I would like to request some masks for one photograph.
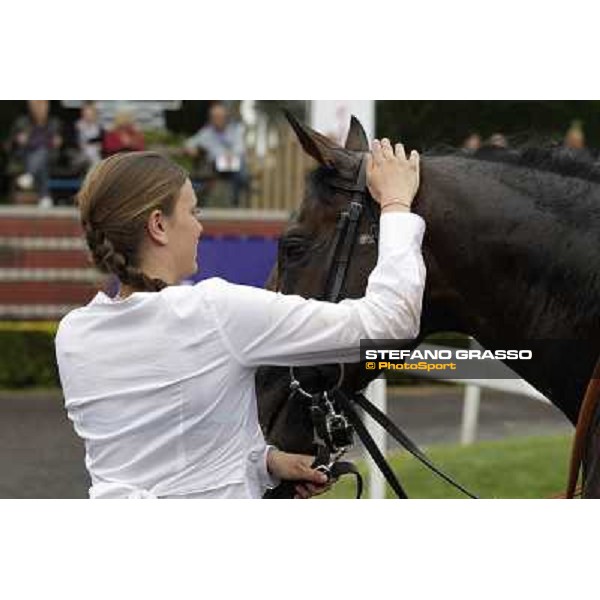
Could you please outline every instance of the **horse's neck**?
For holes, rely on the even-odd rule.
[[[586,253],[570,247],[568,256],[563,245],[585,243],[585,238],[568,223],[558,223],[556,214],[539,210],[534,201],[504,184],[486,171],[495,165],[479,164],[475,161],[438,160],[423,170],[423,183],[416,209],[427,221],[425,251],[430,267],[424,312],[424,329],[461,330],[474,336],[484,345],[496,346],[504,340],[523,341],[534,339],[579,339],[582,335],[595,336],[600,343],[600,315],[597,306],[583,306],[578,295],[585,294],[589,265],[578,262]],[[546,394],[572,419],[576,417],[587,374],[593,367],[594,357],[583,351],[581,355],[565,357],[556,352],[550,352],[522,368],[520,375]],[[563,253],[558,261],[556,253],[562,249]]]

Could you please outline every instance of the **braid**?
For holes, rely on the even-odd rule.
[[[138,268],[128,265],[127,264],[124,268],[126,275],[124,278],[121,274],[119,278],[122,282],[142,291],[159,291],[169,286],[166,282],[159,278],[151,278],[145,274]]]
[[[81,221],[93,262],[102,272],[115,274],[123,284],[140,291],[159,291],[168,286],[162,279],[148,277],[139,266],[143,261],[140,254],[146,233],[146,223],[152,211],[158,209],[168,216],[172,215],[183,186],[188,178],[187,173],[180,167],[160,154],[153,152],[128,152],[114,155],[103,160],[89,171],[77,196]]]
[[[159,278],[151,278],[145,274],[138,268],[131,264],[126,255],[116,250],[113,244],[103,231],[98,228],[94,228],[88,223],[84,223],[84,228],[87,242],[91,252],[94,264],[104,273],[112,273],[116,275],[121,282],[141,291],[160,291],[169,285]]]

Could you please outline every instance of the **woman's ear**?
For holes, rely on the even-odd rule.
[[[160,245],[166,245],[168,241],[167,229],[165,223],[165,216],[161,210],[155,209],[150,214],[147,221],[147,229],[150,239],[154,242]]]

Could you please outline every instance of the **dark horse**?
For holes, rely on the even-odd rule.
[[[421,187],[412,209],[427,221],[423,250],[427,274],[419,341],[433,332],[461,332],[475,337],[484,347],[493,348],[506,341],[525,343],[532,340],[586,340],[580,344],[547,343],[532,359],[510,367],[545,395],[575,424],[600,348],[600,169],[555,150],[526,149],[512,152],[505,150],[470,156],[454,153],[421,157]],[[320,164],[308,178],[306,194],[296,217],[281,237],[278,262],[270,286],[306,297],[320,297],[337,215],[349,202],[350,194],[334,181],[355,182],[362,154],[368,151],[368,142],[360,123],[353,118],[345,148],[340,146],[288,116],[304,150]],[[268,439],[284,450],[310,452],[313,431],[302,403],[287,402],[289,379],[287,369],[264,367],[256,375],[261,423]],[[376,259],[376,245],[370,241],[367,218],[362,218],[359,241],[354,248],[343,293],[343,297],[361,297]],[[600,497],[600,428],[595,418],[584,456],[584,497]],[[365,369],[348,367],[344,387],[351,391],[363,388],[367,382]]]

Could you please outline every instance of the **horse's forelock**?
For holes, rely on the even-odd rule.
[[[300,220],[304,221],[311,220],[322,221],[336,215],[339,209],[340,199],[339,192],[336,191],[333,185],[333,181],[335,177],[339,177],[338,173],[335,169],[324,167],[319,167],[308,175],[306,183],[306,191],[302,202],[300,214]]]

